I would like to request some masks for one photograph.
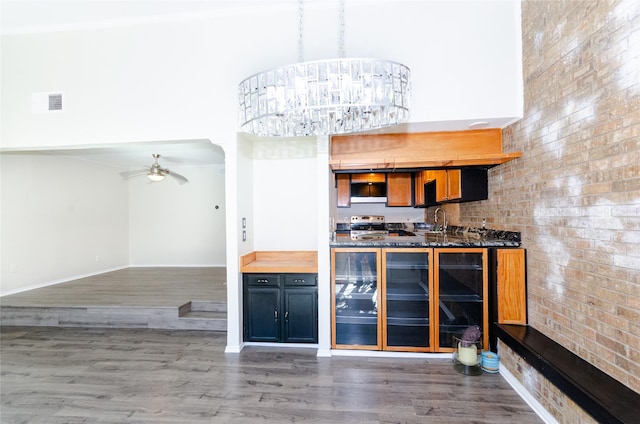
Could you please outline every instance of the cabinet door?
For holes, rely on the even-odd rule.
[[[447,188],[447,170],[433,170],[432,173],[433,178],[436,182],[436,202],[441,202],[446,201],[448,197]]]
[[[488,174],[486,169],[480,168],[464,168],[460,170],[460,180],[459,184],[460,190],[460,195],[457,201],[463,202],[483,200],[488,199]]]
[[[379,314],[380,296],[378,288],[378,277],[380,273],[380,250],[373,248],[360,249],[356,248],[334,248],[332,252],[332,285],[331,289],[332,313],[332,347],[347,347],[351,349],[381,349],[381,325],[379,321]]]
[[[436,332],[437,350],[443,352],[453,350],[453,336],[460,337],[466,328],[472,325],[479,325],[483,335],[483,349],[488,349],[488,291],[487,250],[483,248],[453,248],[449,249],[434,249],[434,261],[435,271],[434,278],[437,303],[438,307],[434,307],[435,319],[438,324],[438,331]]]
[[[457,200],[462,198],[462,190],[461,169],[451,169],[446,171],[446,196],[447,200]]]
[[[525,262],[525,249],[496,249],[497,267],[496,273],[497,305],[497,322],[503,324],[517,324],[526,325],[527,321]]]
[[[382,254],[384,275],[384,288],[382,292],[383,318],[383,350],[418,351],[430,351],[432,346],[433,332],[430,318],[432,314],[431,294],[433,290],[432,283],[433,260],[432,249],[420,248],[409,248],[405,249],[384,249]]]
[[[424,191],[424,185],[426,182],[425,177],[426,171],[417,171],[414,175],[414,202],[416,206],[421,206],[425,204]]]
[[[387,176],[387,206],[391,207],[400,206],[406,206],[408,207],[413,206],[412,195],[412,179],[410,173],[389,173]]]
[[[280,302],[280,287],[261,287],[247,285],[245,292],[245,340],[259,342],[278,342],[280,339],[280,312],[279,308]]]
[[[285,288],[284,291],[283,341],[291,343],[317,343],[317,290],[315,287],[299,288]]]
[[[337,195],[337,207],[350,207],[350,174],[335,174],[336,181]]]

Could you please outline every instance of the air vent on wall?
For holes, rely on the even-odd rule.
[[[63,92],[52,92],[48,93],[32,93],[32,111],[34,114],[54,112],[61,112],[63,109]]]

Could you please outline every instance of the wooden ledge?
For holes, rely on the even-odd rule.
[[[528,326],[501,324],[494,324],[495,332],[498,338],[521,357],[596,420],[603,423],[637,423],[640,416],[640,395],[532,327]]]
[[[254,251],[240,257],[240,271],[243,273],[318,273],[318,266],[317,251]]]

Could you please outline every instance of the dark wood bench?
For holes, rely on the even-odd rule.
[[[494,324],[495,335],[510,348],[520,356],[596,420],[602,423],[640,423],[640,395],[600,370],[532,327],[528,326],[501,324]]]

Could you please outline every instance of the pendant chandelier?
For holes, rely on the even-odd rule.
[[[340,58],[307,62],[303,62],[303,0],[299,0],[299,30],[298,47],[299,63],[280,67],[259,73],[245,79],[239,84],[240,122],[242,130],[258,136],[289,137],[340,134],[381,128],[405,122],[409,119],[410,85],[410,71],[407,66],[390,60],[362,58],[344,58],[344,0],[340,0]]]

